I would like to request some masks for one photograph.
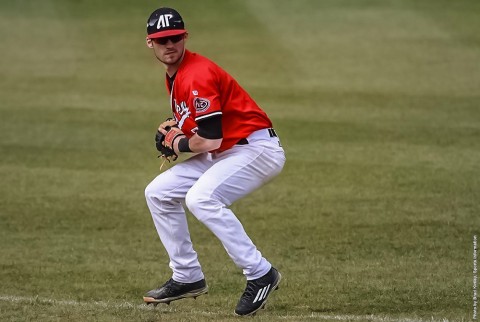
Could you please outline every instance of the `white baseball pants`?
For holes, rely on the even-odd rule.
[[[190,237],[183,201],[194,216],[211,230],[222,243],[228,254],[237,266],[243,269],[244,274],[248,280],[259,278],[266,274],[272,266],[261,254],[246,233],[241,223],[228,207],[237,200],[247,195],[280,173],[285,162],[285,155],[278,138],[270,136],[268,130],[264,129],[255,132],[247,138],[250,144],[236,145],[226,151],[218,153],[202,153],[178,164],[156,177],[147,187],[145,191],[146,200],[159,236],[170,258],[169,266],[173,271],[173,279],[179,282],[190,283],[202,280],[204,276]]]

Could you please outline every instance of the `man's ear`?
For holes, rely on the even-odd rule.
[[[153,42],[151,38],[150,40],[147,36],[146,38],[146,43],[147,47],[153,49]]]

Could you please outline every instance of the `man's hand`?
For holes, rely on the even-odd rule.
[[[165,135],[164,144],[164,146],[173,150],[174,150],[174,141],[182,137],[185,137],[185,134],[177,127],[171,127],[170,130],[167,131]]]
[[[157,150],[161,153],[159,157],[165,158],[166,160],[170,161],[170,157],[174,161],[178,158],[177,154],[172,149],[166,146],[165,145],[165,136],[162,132],[158,131],[156,132],[155,138],[156,146]]]
[[[178,125],[176,122],[173,118],[167,118],[165,122],[161,123],[158,128],[158,131],[166,135],[166,133],[173,127],[177,127],[178,129]]]

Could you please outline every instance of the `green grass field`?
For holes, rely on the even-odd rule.
[[[480,230],[480,2],[476,0],[225,0],[179,1],[5,0],[0,3],[0,321],[240,321],[232,312],[246,284],[242,275],[210,231],[189,215],[192,237],[210,287],[208,296],[175,302],[168,306],[147,307],[142,304],[142,294],[170,277],[168,259],[156,233],[144,199],[144,188],[159,172],[153,138],[158,123],[169,115],[163,70],[145,46],[145,22],[151,11],[162,5],[176,7],[182,14],[190,31],[189,48],[210,57],[232,74],[270,115],[288,155],[283,173],[267,186],[231,206],[260,250],[284,274],[283,284],[255,320],[260,321],[446,321],[473,320],[473,238]]]

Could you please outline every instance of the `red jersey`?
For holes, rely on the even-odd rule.
[[[166,85],[170,93],[170,102],[174,116],[180,128],[187,137],[191,137],[198,130],[197,121],[216,115],[222,115],[222,126],[223,140],[221,145],[217,151],[223,151],[229,149],[241,139],[246,138],[254,131],[272,127],[272,123],[266,114],[237,82],[234,78],[213,62],[203,56],[186,50],[183,60],[178,69],[171,90],[169,84],[167,75]]]

